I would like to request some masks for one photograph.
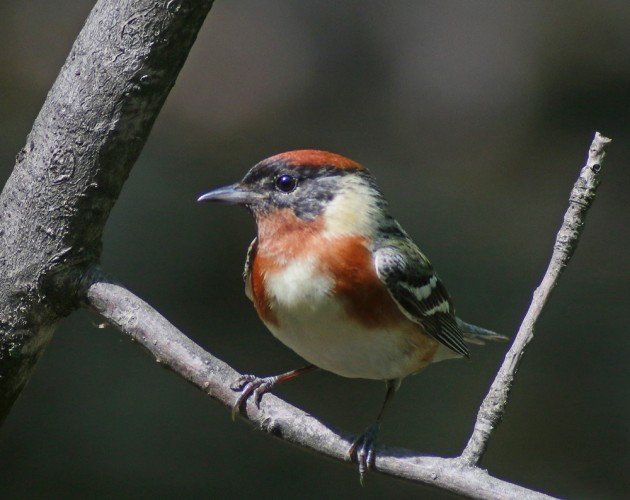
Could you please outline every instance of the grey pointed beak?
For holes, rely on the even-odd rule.
[[[250,205],[261,198],[261,195],[241,186],[239,183],[218,188],[204,194],[197,199],[198,202],[214,202],[228,204]]]

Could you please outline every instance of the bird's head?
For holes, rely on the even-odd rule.
[[[375,229],[381,215],[385,214],[386,204],[371,174],[361,165],[340,155],[316,150],[299,150],[283,153],[266,159],[255,165],[240,182],[213,190],[199,197],[199,202],[216,202],[243,205],[253,213],[258,223],[280,214],[288,215],[306,223],[318,220],[323,221],[328,232],[348,234],[366,234]]]

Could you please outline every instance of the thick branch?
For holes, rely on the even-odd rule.
[[[473,432],[461,456],[462,461],[469,465],[476,465],[485,451],[492,431],[502,419],[514,378],[527,344],[532,340],[536,323],[562,272],[572,257],[584,226],[587,213],[595,198],[597,188],[601,180],[602,173],[601,168],[605,153],[605,147],[611,140],[596,132],[588,154],[588,159],[570,194],[569,203],[562,225],[556,237],[552,256],[549,265],[541,283],[534,293],[532,301],[509,351],[479,410]]]
[[[0,197],[0,423],[27,381],[34,366],[51,336],[57,321],[76,307],[76,291],[79,278],[99,259],[103,227],[126,179],[145,142],[153,123],[185,60],[212,2],[208,0],[189,2],[178,0],[98,0],[74,45],[34,124],[26,145],[18,154],[16,166]]]
[[[85,299],[90,308],[151,352],[158,362],[174,371],[215,399],[231,409],[239,395],[228,387],[241,375],[227,364],[208,353],[178,330],[148,304],[124,288],[110,282],[94,271],[86,286]],[[408,450],[387,448],[379,448],[375,464],[376,470],[392,476],[428,485],[472,498],[493,499],[517,498],[528,499],[552,498],[545,495],[493,477],[481,469],[464,465],[457,459],[450,459],[422,456]],[[273,395],[268,394],[263,397],[260,408],[248,401],[244,418],[264,431],[291,443],[314,451],[337,460],[349,462],[347,453],[352,442],[351,436],[328,427],[314,417],[294,407]]]

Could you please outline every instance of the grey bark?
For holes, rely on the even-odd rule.
[[[17,155],[15,168],[0,197],[0,423],[5,416],[26,382],[49,340],[59,319],[77,307],[77,285],[85,271],[99,260],[103,227],[124,183],[177,76],[212,4],[212,0],[100,0],[96,4],[81,31],[28,136],[26,145]]]
[[[89,307],[104,317],[107,321],[147,349],[161,365],[169,368],[213,398],[231,409],[240,394],[229,387],[241,374],[219,359],[204,350],[176,328],[148,304],[123,287],[112,282],[95,269],[91,278],[86,282],[85,300]],[[409,450],[379,447],[375,462],[375,470],[384,474],[448,491],[471,498],[486,499],[548,499],[553,497],[495,478],[480,468],[465,465],[459,459],[424,456]],[[354,437],[328,426],[314,417],[271,394],[266,394],[258,407],[249,399],[241,417],[265,432],[285,441],[311,450],[342,462],[350,462],[348,452]]]
[[[558,281],[562,272],[569,262],[576,249],[579,238],[583,230],[587,213],[595,198],[602,176],[602,165],[605,155],[605,148],[611,140],[596,132],[589,150],[586,164],[582,169],[569,197],[569,206],[564,216],[563,222],[557,235],[549,265],[539,287],[535,290],[532,300],[515,338],[493,383],[479,410],[473,432],[461,456],[462,460],[469,465],[476,465],[486,450],[491,433],[502,419],[515,375],[526,347],[533,338],[535,325],[542,311]]]

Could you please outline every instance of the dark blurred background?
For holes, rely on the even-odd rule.
[[[567,200],[595,130],[612,137],[603,183],[578,250],[542,318],[518,376],[506,417],[495,433],[483,463],[493,474],[558,496],[578,498],[619,498],[628,495],[630,416],[628,389],[628,170],[630,122],[630,2],[435,2],[217,0],[109,221],[104,238],[103,265],[200,344],[241,371],[272,375],[303,363],[265,330],[244,294],[240,275],[247,246],[254,234],[254,224],[241,209],[196,205],[195,196],[212,187],[239,179],[250,166],[273,153],[300,148],[318,148],[342,153],[368,166],[377,177],[398,218],[433,261],[465,319],[513,335],[546,265]],[[0,432],[0,496],[4,498],[92,497],[97,498],[193,498],[213,495],[300,498],[446,497],[439,493],[374,474],[362,489],[354,469],[296,449],[230,419],[229,412],[166,370],[112,328],[97,329],[98,318],[80,311],[63,321],[31,381]],[[0,174],[4,182],[40,107],[93,3],[79,0],[25,0],[0,4]],[[508,346],[474,348],[471,362],[444,362],[405,382],[384,425],[381,442],[445,456],[459,453],[469,435],[476,410]],[[281,387],[277,392],[296,405],[337,426],[359,433],[372,420],[384,394],[383,384],[316,373]]]

